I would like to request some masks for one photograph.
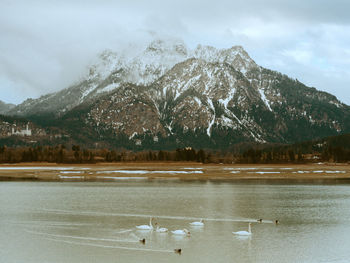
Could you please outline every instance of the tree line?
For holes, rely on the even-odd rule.
[[[102,149],[85,149],[78,145],[72,145],[70,148],[63,145],[55,146],[19,147],[13,148],[4,146],[0,146],[0,163],[40,162],[63,163],[86,163],[109,162],[188,162],[211,163],[224,163],[228,164],[235,163],[269,164],[278,163],[299,163],[323,161],[328,162],[350,162],[350,149],[339,146],[334,147],[330,146],[319,149],[298,149],[293,146],[276,147],[261,149],[257,147],[240,152],[232,151],[224,151],[196,150],[190,147],[181,148],[170,151],[161,150],[157,151],[137,151]]]
[[[84,149],[77,145],[73,145],[69,148],[63,145],[59,145],[54,147],[50,146],[24,147],[20,147],[12,148],[4,146],[0,146],[0,163],[38,162],[67,163],[86,163],[109,162],[132,162],[167,161],[171,162],[182,161],[189,161],[194,162],[209,163],[213,162],[212,154],[203,150],[196,150],[190,147],[174,150],[176,151],[142,151],[136,152],[124,150],[94,149]]]

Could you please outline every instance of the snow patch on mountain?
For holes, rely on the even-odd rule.
[[[219,99],[218,101],[223,104],[224,108],[227,109],[228,104],[233,98],[235,94],[235,90],[236,89],[232,88],[227,95],[228,96],[224,99]]]
[[[264,90],[260,89],[258,89],[259,92],[262,100],[267,107],[271,112],[273,111],[271,107],[269,102],[266,97],[265,94]]]
[[[100,93],[109,92],[113,90],[114,90],[120,86],[120,83],[114,83],[110,84],[106,86],[101,89],[97,90],[97,93]]]

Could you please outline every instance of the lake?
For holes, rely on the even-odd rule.
[[[268,181],[229,182],[223,181],[186,181],[167,179],[163,180],[123,180],[116,182],[0,182],[0,260],[7,263],[74,262],[349,262],[350,254],[350,183],[326,184],[319,181],[314,184],[289,181],[280,182]],[[159,233],[136,230],[137,225],[148,224],[151,215],[160,226],[173,230],[186,228],[191,232],[191,236],[176,236],[171,233]],[[248,222],[252,222],[252,237],[240,237],[233,235],[231,231],[248,230]],[[191,227],[188,223],[204,219],[204,227]],[[174,253],[174,249],[182,248],[181,255]],[[145,237],[146,244],[138,242]],[[275,219],[281,222],[277,225],[273,224]],[[256,222],[260,218],[264,219],[262,223]]]

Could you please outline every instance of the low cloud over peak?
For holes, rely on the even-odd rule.
[[[350,8],[350,2],[342,0],[334,1],[318,0],[302,1],[258,0],[236,1],[223,0],[214,2],[194,0],[188,1],[183,0],[172,2],[156,0],[146,1],[78,1],[45,1],[41,0],[31,1],[5,1],[0,2],[0,78],[1,100],[8,102],[19,103],[29,97],[34,97],[65,88],[78,79],[101,51],[108,49],[115,51],[130,50],[130,46],[138,51],[154,38],[171,36],[180,39],[193,48],[198,44],[209,45],[221,48],[228,48],[235,45],[242,45],[258,64],[287,74],[309,85],[336,95],[341,100],[350,105],[350,96],[347,86],[350,80],[350,18],[347,13]]]

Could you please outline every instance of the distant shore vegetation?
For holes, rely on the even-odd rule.
[[[313,147],[299,147],[299,149],[294,146],[280,146],[265,148],[258,147],[250,148],[240,152],[234,151],[216,151],[199,149],[197,150],[191,147],[187,147],[170,151],[160,150],[156,151],[152,150],[146,151],[132,151],[121,149],[117,150],[105,149],[86,149],[78,145],[73,145],[70,147],[63,145],[55,146],[19,147],[12,147],[0,146],[0,163],[42,162],[57,163],[72,163],[79,164],[111,162],[187,162],[210,163],[220,163],[231,164],[235,163],[250,164],[271,164],[294,163],[298,164],[302,163],[319,162],[350,162],[350,149],[339,146],[333,147],[322,147],[322,151]]]

